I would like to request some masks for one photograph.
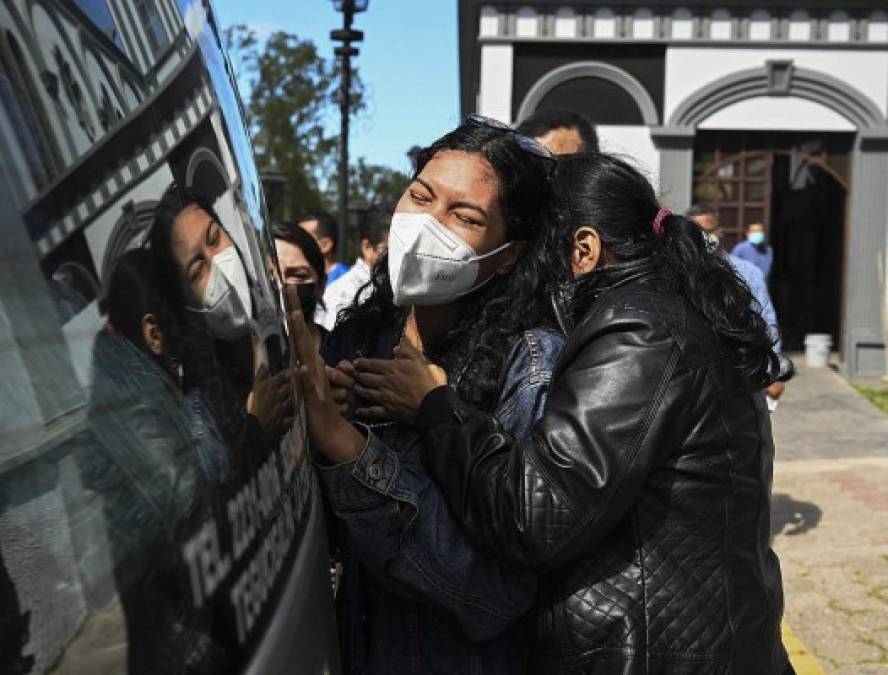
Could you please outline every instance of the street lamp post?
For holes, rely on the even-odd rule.
[[[340,100],[341,124],[339,155],[338,198],[338,216],[340,231],[337,243],[337,258],[341,259],[348,220],[348,147],[351,75],[351,58],[358,55],[359,50],[350,43],[363,41],[363,32],[351,28],[354,14],[366,11],[370,0],[333,0],[335,11],[343,13],[343,27],[330,32],[331,39],[342,44],[334,49],[334,54],[341,59],[341,77]]]

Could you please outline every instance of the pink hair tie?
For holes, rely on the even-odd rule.
[[[663,223],[665,219],[672,215],[671,211],[664,208],[660,208],[653,222],[653,231],[658,237],[662,237],[664,233]]]

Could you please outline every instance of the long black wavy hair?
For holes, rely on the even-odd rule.
[[[107,293],[100,305],[101,311],[106,314],[114,331],[124,336],[143,352],[156,359],[172,374],[171,364],[181,359],[181,342],[179,325],[165,298],[161,295],[152,253],[147,248],[136,248],[123,254],[117,262],[111,274]],[[156,357],[149,348],[143,335],[142,320],[148,313],[155,316],[162,335],[167,353],[164,358]]]
[[[461,397],[472,405],[487,410],[493,409],[503,367],[516,338],[530,328],[556,325],[550,297],[557,281],[551,274],[554,252],[541,245],[552,218],[550,175],[553,161],[530,153],[516,144],[513,131],[489,127],[468,121],[416,154],[415,178],[436,154],[447,151],[458,151],[480,156],[491,166],[499,184],[499,201],[506,225],[505,240],[525,242],[513,271],[499,275],[476,291],[466,296],[458,319],[445,335],[433,345],[426,345],[426,354],[447,370]],[[402,329],[410,309],[394,306],[386,254],[375,265],[370,284],[370,294],[365,302],[342,311],[332,338],[349,336],[367,352],[375,345],[381,330]]]
[[[235,438],[242,423],[245,398],[253,386],[253,370],[251,340],[248,335],[233,342],[213,338],[200,323],[189,316],[185,309],[188,304],[183,280],[172,250],[172,238],[176,220],[188,208],[200,208],[225,229],[210,200],[198,192],[182,188],[174,182],[165,191],[156,208],[149,239],[154,261],[159,290],[173,312],[180,328],[183,347],[184,388],[205,390],[216,410],[220,426],[229,439]],[[238,249],[232,236],[232,246]]]
[[[663,220],[661,233],[655,232],[653,224],[661,208],[649,180],[622,158],[602,153],[566,157],[558,162],[554,178],[556,201],[560,211],[549,247],[560,250],[559,258],[566,265],[572,250],[574,233],[580,226],[590,226],[598,232],[605,254],[615,263],[649,259],[655,266],[665,286],[682,295],[711,324],[732,357],[734,367],[753,387],[764,387],[771,383],[779,371],[778,358],[773,350],[774,342],[762,317],[756,309],[753,295],[725,257],[709,250],[700,229],[681,215],[670,215]],[[568,274],[564,266],[560,275]]]

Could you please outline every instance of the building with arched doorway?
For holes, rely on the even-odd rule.
[[[670,0],[616,0],[605,2],[541,0],[503,3],[459,0],[461,109],[516,123],[542,108],[570,108],[588,115],[596,125],[602,149],[629,155],[653,180],[665,205],[680,212],[696,201],[715,202],[730,246],[749,223],[765,221],[776,257],[769,282],[788,348],[799,348],[806,333],[831,333],[849,375],[879,375],[886,372],[886,248],[888,233],[888,8],[880,0],[852,0],[839,4],[818,0],[768,3],[701,0],[691,4]]]

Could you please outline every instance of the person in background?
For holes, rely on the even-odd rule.
[[[599,150],[598,138],[594,127],[588,118],[578,113],[564,109],[540,110],[529,116],[516,127],[517,133],[534,138],[555,155],[567,155],[580,153],[595,152]]]
[[[284,286],[295,285],[300,304],[315,343],[319,348],[325,332],[323,328],[327,311],[323,298],[327,281],[325,258],[319,245],[311,234],[299,225],[288,225],[281,223],[275,223],[272,228],[280,269],[281,281]]]
[[[771,246],[766,243],[765,226],[761,223],[752,223],[746,229],[746,240],[735,245],[731,252],[733,256],[747,261],[755,265],[762,273],[767,283],[773,263],[774,254]]]
[[[297,224],[314,238],[320,248],[324,261],[324,269],[326,277],[326,285],[331,284],[348,271],[348,266],[335,260],[337,246],[339,235],[339,227],[337,223],[329,214],[322,212],[306,214],[297,220]]]
[[[333,283],[327,286],[323,299],[326,310],[323,326],[328,330],[333,330],[340,311],[356,302],[361,302],[369,292],[369,285],[372,270],[387,244],[389,227],[394,210],[393,206],[374,206],[369,209],[364,216],[360,225],[360,237],[361,255],[349,271]],[[358,293],[366,286],[366,291],[358,298]]]
[[[703,232],[711,249],[718,252],[725,257],[745,283],[754,296],[761,315],[765,322],[774,341],[774,350],[779,356],[782,351],[779,326],[764,274],[755,264],[733,254],[727,254],[722,247],[721,242],[722,230],[718,220],[716,207],[712,204],[698,203],[691,206],[685,214],[688,219],[698,225]],[[785,386],[783,381],[778,380],[769,385],[766,390],[769,400],[769,406],[772,410],[776,408],[776,402],[784,392]]]

